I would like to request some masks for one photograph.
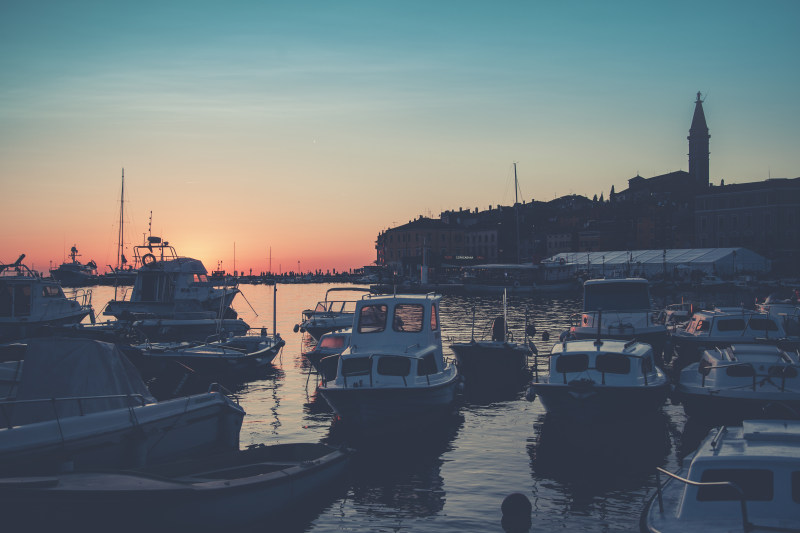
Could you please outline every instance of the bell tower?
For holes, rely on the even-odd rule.
[[[689,173],[698,189],[707,188],[709,185],[709,142],[710,136],[703,110],[701,97],[701,93],[698,91],[694,113],[688,136],[689,146]]]

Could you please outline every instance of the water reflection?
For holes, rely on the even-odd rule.
[[[392,517],[397,519],[433,516],[442,511],[445,503],[444,480],[441,473],[442,455],[452,449],[452,445],[464,421],[463,415],[457,414],[439,418],[435,423],[401,432],[374,434],[357,433],[346,427],[333,423],[328,439],[329,443],[345,443],[356,450],[351,467],[349,497],[357,507],[364,507],[364,511],[371,516]]]
[[[588,496],[601,495],[609,491],[635,489],[641,486],[654,471],[656,467],[664,463],[672,448],[669,427],[669,418],[660,412],[657,416],[645,417],[631,420],[576,424],[566,419],[560,419],[547,414],[541,416],[535,424],[533,441],[528,447],[531,463],[532,474],[536,480],[549,479],[558,482],[565,493],[581,492]]]

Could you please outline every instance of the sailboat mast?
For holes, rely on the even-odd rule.
[[[516,162],[514,162],[515,195],[515,206],[516,234],[516,260],[517,264],[520,264],[520,246],[519,223],[519,216],[518,209],[519,211],[518,191],[517,168]]]
[[[122,267],[122,261],[124,245],[124,234],[123,230],[124,224],[124,167],[122,170],[122,178],[120,206],[119,223],[118,246],[118,251],[117,268],[119,271]]]

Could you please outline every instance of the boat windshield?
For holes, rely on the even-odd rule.
[[[612,311],[642,311],[650,308],[649,295],[647,285],[642,283],[634,284],[598,284],[585,287],[584,302],[584,311],[607,310]]]
[[[423,327],[424,307],[418,304],[399,304],[394,307],[393,330],[400,332],[421,332]]]

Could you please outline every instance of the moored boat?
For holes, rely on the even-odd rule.
[[[336,414],[347,423],[376,428],[384,427],[400,420],[418,420],[449,411],[454,403],[459,378],[456,366],[444,360],[439,319],[439,294],[377,297],[366,296],[357,303],[350,345],[339,357],[335,379],[322,382],[319,390]]]
[[[335,379],[339,355],[350,345],[351,329],[346,329],[333,332],[329,332],[322,335],[314,347],[310,350],[302,354],[312,365],[317,372],[322,376],[324,380],[331,380]]]
[[[318,341],[322,335],[328,332],[336,331],[352,327],[357,300],[336,300],[328,299],[332,292],[362,292],[369,293],[371,289],[360,287],[334,287],[327,290],[323,301],[319,301],[313,309],[303,310],[301,322],[294,327],[295,332],[306,332]]]
[[[737,422],[743,419],[772,417],[789,418],[800,418],[800,364],[797,353],[787,352],[773,345],[761,344],[734,344],[728,347],[705,350],[699,362],[690,364],[681,370],[679,382],[675,386],[675,399],[681,402],[687,415],[713,419],[723,422]]]
[[[36,336],[48,333],[51,327],[64,325],[79,324],[87,315],[94,321],[94,314],[91,303],[91,289],[76,289],[66,294],[55,279],[42,277],[39,273],[30,269],[22,262],[25,256],[23,253],[13,264],[0,264],[0,342],[6,342],[17,339]]]
[[[657,413],[663,405],[669,392],[669,380],[663,371],[655,364],[652,347],[644,343],[611,339],[567,341],[554,345],[549,357],[549,372],[545,375],[536,375],[529,387],[527,397],[531,402],[537,397],[547,412],[579,419],[620,418]]]
[[[74,287],[81,287],[95,284],[99,280],[96,263],[92,260],[85,264],[78,261],[79,254],[77,247],[73,245],[70,252],[70,261],[63,263],[56,268],[50,270],[50,275],[63,286]]]
[[[682,468],[674,474],[659,467],[656,478],[657,488],[641,515],[640,530],[644,533],[718,533],[760,531],[778,531],[787,532],[800,530],[800,505],[798,501],[798,472],[800,468],[800,421],[776,420],[745,420],[741,426],[731,426],[712,429],[695,452],[684,459]],[[661,474],[667,476],[663,485]]]
[[[94,527],[119,522],[113,529],[137,530],[141,528],[176,531],[189,529],[206,531],[254,524],[287,512],[297,512],[308,498],[330,487],[344,474],[350,457],[349,450],[314,443],[291,443],[267,446],[261,445],[206,457],[126,470],[78,471],[48,475],[0,478],[0,507],[6,524],[62,527],[67,522],[71,527],[84,526]]]

